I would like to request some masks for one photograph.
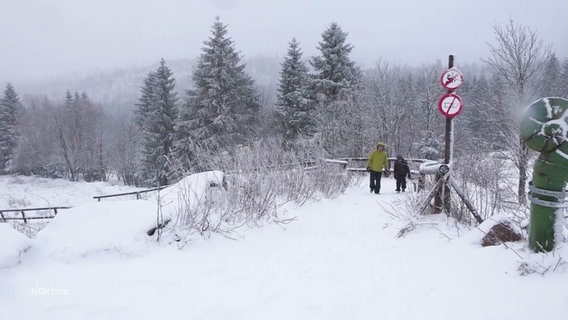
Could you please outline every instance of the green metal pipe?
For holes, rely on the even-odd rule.
[[[534,164],[533,179],[530,189],[531,205],[530,205],[529,246],[535,252],[553,251],[556,240],[554,236],[560,237],[561,227],[560,221],[563,220],[565,189],[568,178],[568,99],[552,97],[540,99],[528,106],[521,121],[521,137],[530,148],[541,153]]]

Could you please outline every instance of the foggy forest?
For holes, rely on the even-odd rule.
[[[385,143],[391,156],[400,154],[406,157],[440,160],[444,151],[444,118],[437,110],[438,100],[444,91],[440,84],[440,74],[448,67],[445,57],[426,65],[414,66],[395,64],[380,58],[371,67],[361,67],[349,57],[352,50],[348,33],[335,22],[322,32],[318,56],[304,57],[301,43],[291,38],[288,50],[282,57],[245,57],[230,36],[230,29],[217,17],[210,29],[210,37],[204,40],[200,57],[171,61],[159,60],[152,66],[103,72],[75,78],[63,78],[49,82],[28,82],[22,89],[7,83],[2,96],[1,113],[0,167],[3,172],[73,180],[104,181],[113,173],[127,185],[148,186],[166,185],[187,174],[212,169],[235,170],[235,164],[226,157],[247,150],[261,155],[263,166],[308,161],[319,158],[365,157],[378,140]],[[457,91],[464,101],[463,112],[454,119],[454,162],[459,163],[477,163],[491,153],[512,159],[521,172],[521,184],[526,183],[527,156],[530,151],[518,141],[518,118],[524,108],[537,98],[548,96],[566,97],[568,93],[568,58],[555,56],[551,44],[544,44],[537,31],[510,19],[507,23],[493,25],[495,38],[488,41],[490,55],[475,63],[461,65],[458,56],[454,65],[464,73],[465,82]],[[475,168],[457,165],[465,178]]]

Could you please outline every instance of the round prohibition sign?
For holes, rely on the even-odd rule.
[[[455,90],[460,87],[463,83],[463,73],[458,69],[454,67],[451,68],[443,72],[441,77],[440,80],[441,84],[445,89],[450,90]]]
[[[441,114],[448,118],[452,118],[460,114],[463,108],[463,103],[461,98],[458,94],[450,93],[442,96],[438,103],[438,108]]]

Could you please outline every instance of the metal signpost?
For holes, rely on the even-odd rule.
[[[427,163],[421,164],[419,170],[421,174],[436,174],[436,183],[432,191],[425,200],[420,212],[424,211],[434,197],[434,204],[433,213],[440,213],[443,207],[448,215],[450,212],[450,185],[454,189],[472,215],[480,225],[483,220],[458,184],[453,178],[451,174],[452,130],[452,119],[462,111],[464,105],[461,97],[453,92],[463,84],[463,75],[457,68],[453,67],[453,56],[449,55],[449,69],[442,74],[440,82],[444,88],[448,90],[440,99],[438,103],[438,108],[440,112],[446,119],[445,144],[445,154],[444,163]],[[445,196],[442,202],[442,193]]]
[[[448,165],[451,161],[452,143],[452,119],[462,111],[463,107],[463,102],[460,96],[454,93],[454,90],[458,89],[463,83],[463,74],[458,69],[454,67],[454,56],[450,54],[448,62],[448,69],[443,72],[440,79],[440,83],[448,92],[440,98],[438,105],[439,112],[446,117],[445,138],[445,151],[444,164]],[[434,199],[434,213],[441,213],[443,205],[448,213],[450,209],[450,192],[448,184],[444,182],[444,186],[439,188]],[[438,175],[437,178],[437,182],[445,177]],[[444,192],[444,201],[442,201],[442,189]]]

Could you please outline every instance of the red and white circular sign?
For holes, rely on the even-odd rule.
[[[451,68],[443,72],[440,81],[443,87],[448,90],[455,90],[463,84],[463,74],[461,71],[454,67]]]
[[[463,103],[461,98],[458,94],[450,93],[442,96],[438,103],[438,107],[441,114],[448,118],[452,118],[458,115],[462,111],[463,107]]]

